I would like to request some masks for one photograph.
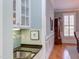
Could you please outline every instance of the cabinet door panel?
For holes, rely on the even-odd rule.
[[[26,17],[26,26],[29,26],[29,19],[30,18]]]
[[[23,28],[24,27],[25,28],[30,27],[30,0],[13,0],[13,25],[15,26],[16,24],[17,28],[19,26]]]

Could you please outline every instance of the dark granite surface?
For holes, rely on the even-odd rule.
[[[29,45],[25,44],[21,44],[21,46],[14,49],[14,59],[33,59],[34,56],[41,50],[42,46],[43,45],[31,45],[27,44]],[[20,52],[20,57],[17,58],[16,56],[18,51],[19,54]],[[29,56],[26,56],[27,55]]]

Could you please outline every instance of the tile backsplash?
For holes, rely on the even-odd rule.
[[[40,45],[41,44],[41,40],[40,39],[38,40],[31,40],[30,35],[30,31],[32,30],[27,30],[23,29],[25,30],[21,30],[21,43],[24,44],[35,44]]]
[[[20,37],[21,33],[20,30],[13,30],[12,35],[13,33],[12,39],[13,37],[13,47],[15,48],[19,46],[20,46],[21,42],[21,35]]]
[[[19,30],[13,30],[12,35],[13,33],[13,39],[14,43],[13,44],[14,46],[13,47],[15,48],[19,46],[21,45],[19,44],[30,44],[41,45],[41,40],[40,39],[38,40],[31,40],[30,35],[30,31],[32,30],[28,29],[21,29]]]

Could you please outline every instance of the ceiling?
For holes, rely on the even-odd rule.
[[[79,9],[79,0],[54,0],[54,7],[56,9]],[[52,0],[52,1],[53,1],[53,0]]]

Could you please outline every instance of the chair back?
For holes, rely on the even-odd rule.
[[[76,34],[76,32],[74,32],[74,35],[78,43],[78,38]]]

